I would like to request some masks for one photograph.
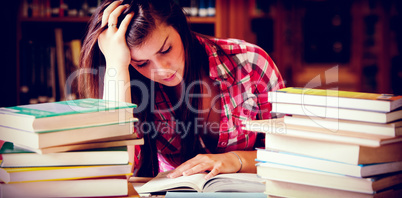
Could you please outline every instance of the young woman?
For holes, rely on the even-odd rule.
[[[174,177],[208,171],[206,178],[222,173],[241,172],[255,172],[256,146],[264,146],[264,139],[262,134],[242,130],[242,120],[267,119],[271,118],[271,107],[267,100],[267,92],[283,88],[283,81],[273,61],[261,48],[243,41],[231,39],[210,39],[190,31],[186,18],[180,7],[171,0],[137,0],[123,1],[105,0],[92,17],[84,43],[81,58],[81,90],[86,96],[137,103],[139,105],[134,115],[140,119],[135,128],[135,132],[144,137],[145,143],[138,154],[139,162],[136,166],[136,175],[141,176],[153,176],[162,171],[173,170],[169,176]]]

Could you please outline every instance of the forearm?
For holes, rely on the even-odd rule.
[[[107,67],[105,73],[104,82],[104,86],[103,99],[107,100],[118,101],[128,102],[131,103],[130,77],[129,75],[128,68],[126,67],[114,68],[116,67]]]
[[[104,56],[106,61],[106,69],[104,79],[103,99],[116,101],[131,102],[130,79],[128,70],[131,58],[130,49],[128,48],[125,36],[126,34],[127,28],[134,14],[133,12],[127,14],[121,22],[118,28],[115,26],[118,21],[118,17],[130,6],[127,4],[121,5],[122,1],[114,1],[104,9],[102,16],[102,22],[101,26],[102,28],[108,25],[108,27],[99,35],[98,40],[99,49],[100,49]]]
[[[240,172],[255,173],[256,173],[256,168],[255,164],[256,164],[255,158],[256,160],[257,151],[256,150],[252,151],[232,151],[238,155],[241,161],[241,167]],[[236,164],[240,164],[240,160],[239,162]],[[232,155],[234,154],[228,153]],[[235,156],[236,158],[238,157],[236,156]],[[238,162],[238,159],[237,160]],[[239,166],[240,168],[240,165]]]

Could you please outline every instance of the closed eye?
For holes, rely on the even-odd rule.
[[[145,67],[148,63],[148,61],[145,61],[141,64],[136,64],[137,67],[142,68],[140,67]]]
[[[169,51],[170,53],[170,51],[172,47],[170,46],[167,50],[159,52],[162,54],[167,54]]]

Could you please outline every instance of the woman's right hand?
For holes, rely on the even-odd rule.
[[[103,99],[107,100],[118,101],[131,102],[131,92],[129,88],[130,78],[128,70],[131,60],[130,50],[127,45],[125,35],[129,24],[134,14],[133,12],[126,15],[119,26],[117,27],[118,18],[128,7],[128,5],[121,5],[121,1],[115,1],[106,8],[103,13],[101,27],[109,26],[98,36],[98,45],[106,60],[106,70],[104,80],[104,84]],[[123,81],[123,85],[119,84]]]
[[[121,1],[115,1],[106,8],[103,13],[101,27],[108,25],[108,28],[103,31],[100,35],[98,39],[98,44],[101,51],[105,57],[107,67],[110,68],[123,69],[122,67],[128,68],[131,61],[130,51],[126,43],[125,35],[129,24],[134,14],[135,13],[128,13],[125,17],[118,28],[116,25],[118,21],[118,17],[128,8],[128,5],[121,5]]]

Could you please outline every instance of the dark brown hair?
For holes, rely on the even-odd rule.
[[[156,21],[163,23],[174,28],[180,35],[183,45],[185,53],[185,67],[183,83],[188,86],[193,81],[201,80],[201,71],[209,72],[209,65],[205,50],[201,45],[197,39],[195,33],[191,32],[185,16],[181,8],[172,0],[124,0],[121,4],[130,4],[129,8],[120,16],[118,26],[125,15],[133,11],[134,15],[128,27],[126,34],[126,41],[129,48],[141,45],[147,37],[156,27]],[[101,28],[101,23],[103,12],[107,6],[111,4],[114,0],[106,0],[102,4],[96,11],[91,18],[86,36],[84,40],[81,55],[80,67],[82,68],[80,78],[79,89],[82,97],[102,98],[104,68],[105,66],[105,59],[98,46],[97,40],[99,36],[106,27]],[[148,134],[144,134],[145,143],[141,149],[140,169],[136,172],[138,176],[155,176],[159,171],[158,166],[157,153],[155,141],[157,141]],[[181,151],[187,151],[181,153],[181,161],[184,162],[199,153],[199,149],[198,134],[189,133],[182,138]],[[183,103],[176,113],[176,120],[185,123],[193,123],[197,116],[197,112],[191,112]],[[141,112],[135,112],[135,116],[139,118],[141,122],[153,122],[153,117],[149,105]],[[150,85],[152,82],[137,72],[133,67],[129,67],[131,79],[140,80],[146,85]],[[135,86],[131,86],[131,90],[133,103],[150,102],[144,101],[133,93],[139,93]],[[193,107],[198,109],[200,101],[198,98],[190,99],[190,103]],[[201,86],[196,86],[190,92],[190,94],[201,92]]]

